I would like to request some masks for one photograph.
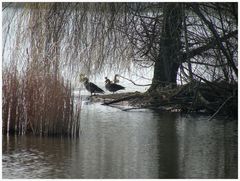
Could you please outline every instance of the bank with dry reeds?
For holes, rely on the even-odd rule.
[[[45,136],[65,136],[78,137],[80,128],[80,106],[74,103],[73,90],[70,83],[65,81],[60,77],[50,73],[39,73],[32,68],[21,74],[15,67],[10,67],[3,70],[3,85],[2,89],[3,93],[2,103],[3,123],[2,121],[3,134],[14,134],[18,135],[29,134]]]

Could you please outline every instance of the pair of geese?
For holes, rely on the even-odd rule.
[[[114,80],[112,83],[106,76],[105,79],[105,88],[109,91],[113,93],[119,90],[125,89],[126,88],[118,84],[115,83],[118,82],[117,78],[115,78],[119,75],[115,75]],[[104,93],[104,91],[96,85],[93,83],[88,81],[90,80],[86,77],[83,77],[82,80],[86,89],[91,93],[91,95],[94,93]]]

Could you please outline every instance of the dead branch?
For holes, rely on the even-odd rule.
[[[107,102],[105,102],[101,105],[108,105],[116,103],[123,101],[129,100],[140,96],[139,94],[136,94],[128,96],[122,98]]]

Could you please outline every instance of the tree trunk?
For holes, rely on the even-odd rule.
[[[181,64],[179,60],[181,45],[180,39],[182,26],[182,4],[176,3],[165,3],[163,9],[163,21],[161,37],[160,42],[160,49],[158,59],[155,63],[153,80],[152,81],[152,85],[149,90],[150,92],[155,90],[160,87],[170,86],[168,85],[176,86],[177,75],[178,69]]]

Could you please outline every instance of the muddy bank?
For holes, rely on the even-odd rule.
[[[183,112],[185,113],[196,112],[217,115],[225,115],[233,117],[237,117],[238,105],[237,100],[237,84],[221,83],[214,83],[208,84],[199,82],[196,82],[182,86],[179,86],[173,89],[171,88],[164,88],[158,89],[153,92],[146,92],[142,93],[138,92],[120,93],[101,95],[96,95],[91,98],[95,102],[100,102],[104,105],[112,106],[114,105],[127,106],[131,106],[135,108],[145,108],[156,109],[164,111],[179,112]]]

